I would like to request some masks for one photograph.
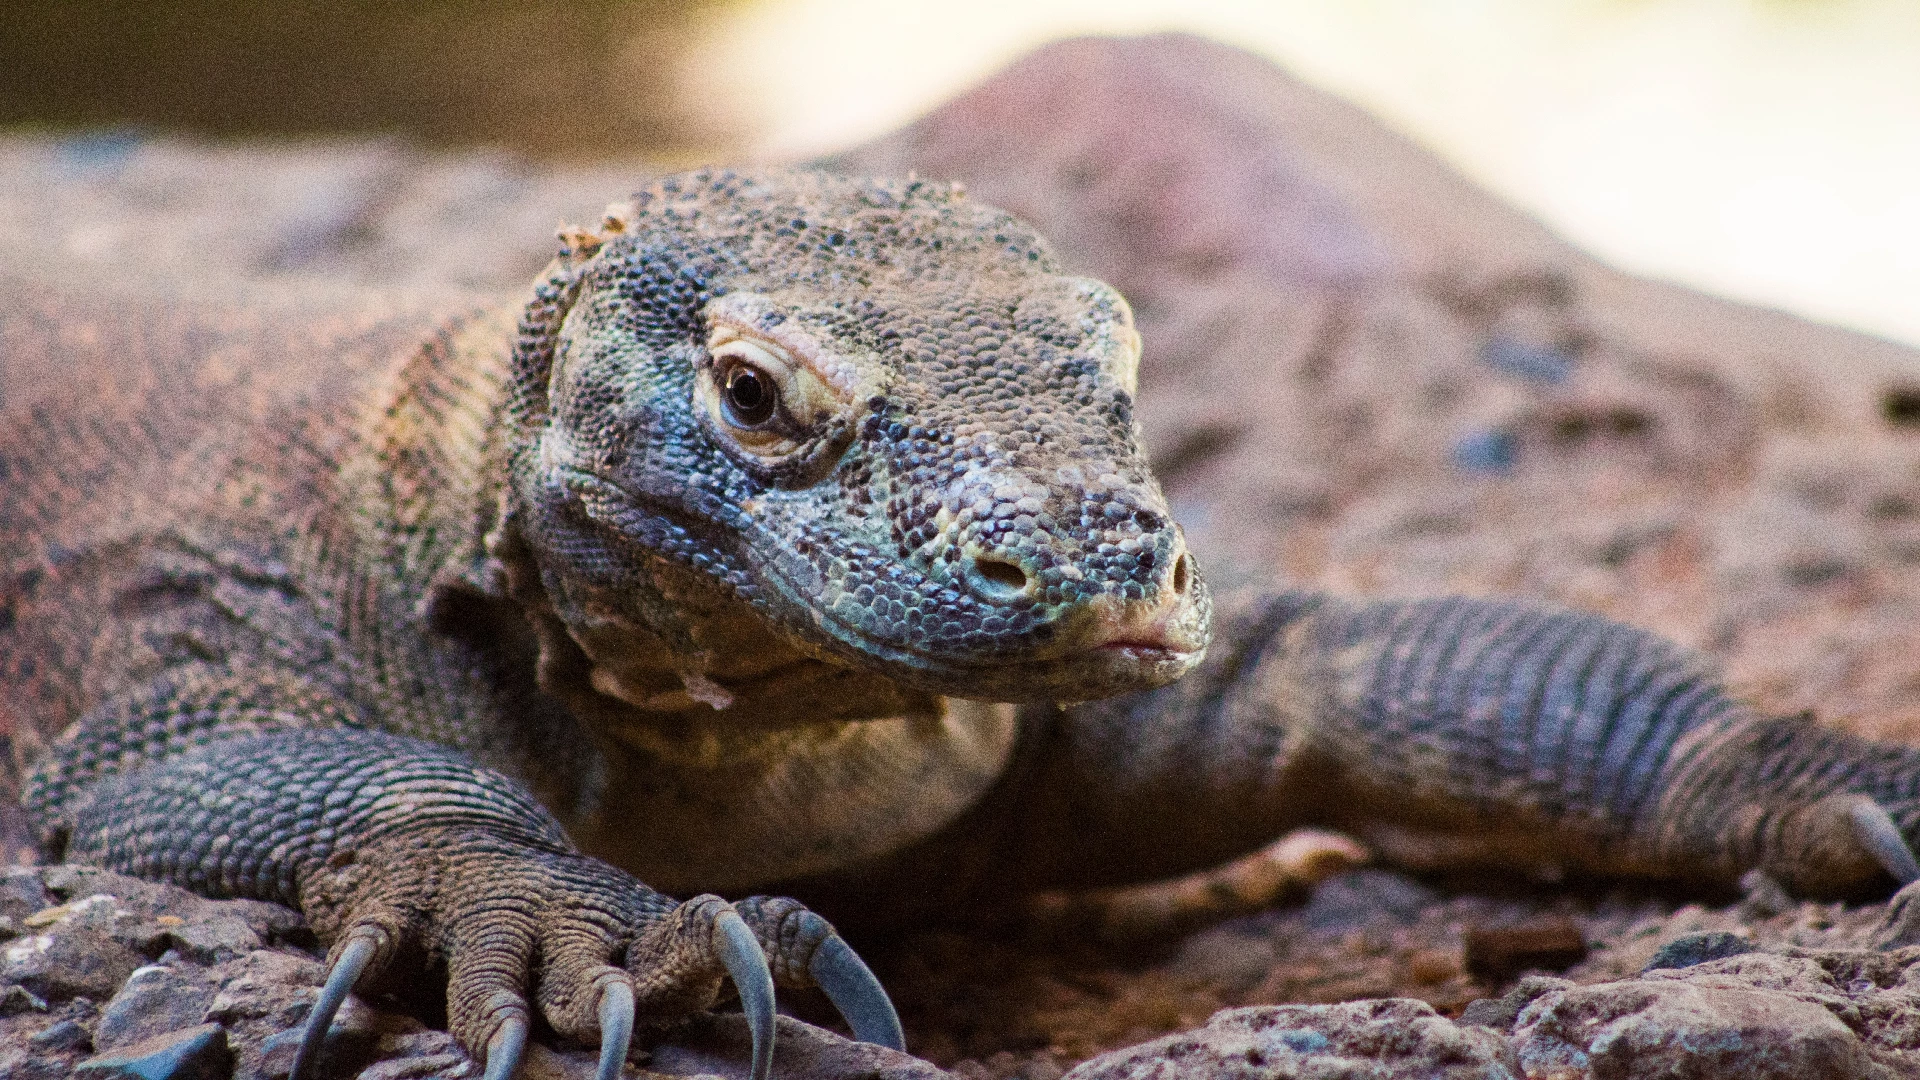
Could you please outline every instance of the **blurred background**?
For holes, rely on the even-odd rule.
[[[487,146],[563,161],[646,158],[663,164],[811,155],[879,134],[918,114],[1041,42],[1070,34],[1188,29],[1254,50],[1359,103],[1592,251],[1620,266],[1920,345],[1920,0],[966,0],[359,0],[8,0],[0,14],[0,125],[16,129],[192,133],[216,138],[384,133],[429,146]]]

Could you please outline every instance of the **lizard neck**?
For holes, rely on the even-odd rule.
[[[449,321],[386,372],[366,400],[352,450],[343,457],[339,479],[352,533],[412,602],[425,606],[446,589],[495,592],[483,539],[498,516],[504,484],[502,413],[505,407],[517,310],[510,305],[475,312]]]
[[[598,748],[590,783],[534,784],[583,845],[665,888],[741,888],[855,864],[932,835],[977,801],[1005,766],[1016,732],[1012,708],[939,699],[801,650],[694,572],[657,559],[645,569],[649,587],[671,602],[667,626],[646,625],[631,615],[632,596],[568,579],[547,581],[517,522],[541,509],[515,505],[508,470],[512,360],[518,312],[509,306],[453,320],[389,368],[366,399],[337,477],[354,544],[431,626],[464,595],[519,608],[532,627],[532,654],[538,686],[562,703]]]
[[[562,704],[598,748],[595,783],[535,784],[581,842],[625,866],[676,884],[733,885],[816,872],[889,851],[935,831],[975,801],[1001,770],[1012,741],[1011,709],[945,701],[827,659],[810,656],[689,569],[655,559],[644,574],[672,617],[667,627],[645,625],[631,615],[634,596],[566,578],[547,580],[517,521],[543,509],[515,504],[508,476],[510,378],[517,313],[510,308],[476,313],[445,326],[390,368],[368,399],[339,477],[357,545],[388,568],[388,577],[431,627],[469,634],[481,627],[441,625],[440,612],[475,611],[462,595],[518,608],[532,628],[531,649],[494,642],[533,661],[537,686]],[[714,849],[726,849],[729,875],[723,884],[704,877]],[[694,846],[687,839],[718,820],[732,824]],[[692,812],[722,802],[727,813]]]
[[[712,725],[761,731],[939,711],[934,697],[799,650],[703,575],[660,559],[650,559],[641,576],[658,602],[647,606],[664,625],[646,625],[633,616],[634,589],[609,589],[570,579],[549,581],[520,533],[515,516],[551,512],[540,507],[515,507],[508,477],[510,385],[518,312],[511,305],[452,320],[388,370],[366,401],[352,449],[343,459],[340,504],[351,516],[355,538],[430,622],[451,597],[478,595],[511,601],[527,613],[538,643],[537,683],[601,735],[618,739],[647,728],[649,738],[689,738]]]
[[[892,853],[932,836],[976,804],[1000,778],[1013,752],[1018,728],[1015,707],[948,699],[919,714],[851,722],[829,722],[756,733],[713,723],[669,735],[650,727],[628,727],[617,736],[603,781],[562,819],[581,847],[670,892],[744,892],[805,876],[833,872]]]

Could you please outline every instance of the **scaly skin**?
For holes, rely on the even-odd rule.
[[[900,1042],[885,996],[825,920],[791,899],[711,895],[790,891],[868,925],[964,915],[1037,890],[1145,881],[1228,859],[1308,822],[1349,827],[1401,861],[1474,863],[1724,882],[1755,866],[1808,893],[1859,892],[1915,873],[1905,841],[1920,827],[1920,755],[1757,714],[1728,697],[1701,663],[1649,635],[1587,616],[1477,599],[1365,604],[1291,592],[1223,597],[1211,653],[1212,601],[1138,447],[1131,403],[1139,343],[1123,300],[1102,283],[1066,276],[1030,229],[941,185],[773,171],[669,177],[567,243],[527,301],[504,309],[369,297],[263,296],[238,309],[15,285],[0,325],[0,696],[27,802],[52,852],[226,896],[275,899],[304,909],[337,961],[300,1070],[342,995],[384,971],[446,970],[450,1027],[499,1077],[514,1070],[535,1009],[562,1035],[603,1042],[603,1076],[618,1068],[633,1020],[658,1024],[709,1006],[730,976],[748,1006],[764,1071],[774,987],[823,983],[863,1038]]]

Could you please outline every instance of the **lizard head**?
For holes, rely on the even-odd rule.
[[[720,706],[732,697],[727,674],[755,667],[744,654],[791,655],[927,693],[991,700],[1081,700],[1163,685],[1197,664],[1208,640],[1209,598],[1140,447],[1132,408],[1140,343],[1125,301],[1107,284],[1067,274],[1033,229],[943,183],[849,180],[811,171],[698,172],[665,179],[611,210],[599,230],[562,233],[566,245],[521,319],[510,408],[511,510],[556,617],[608,677],[598,688],[635,702],[617,651],[665,651],[695,697]]]

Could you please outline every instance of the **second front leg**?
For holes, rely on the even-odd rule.
[[[1578,872],[1726,885],[1758,867],[1799,893],[1831,896],[1868,894],[1920,876],[1910,846],[1920,827],[1920,750],[1845,736],[1798,717],[1768,717],[1729,695],[1704,660],[1647,632],[1589,615],[1516,602],[1460,599],[1355,604],[1304,592],[1225,600],[1212,654],[1187,680],[1157,692],[1059,710],[1034,726],[1017,804],[997,848],[1007,862],[999,879],[1025,889],[1102,887],[1184,874],[1246,854],[1300,825],[1332,825],[1362,838],[1387,860],[1411,866]]]

